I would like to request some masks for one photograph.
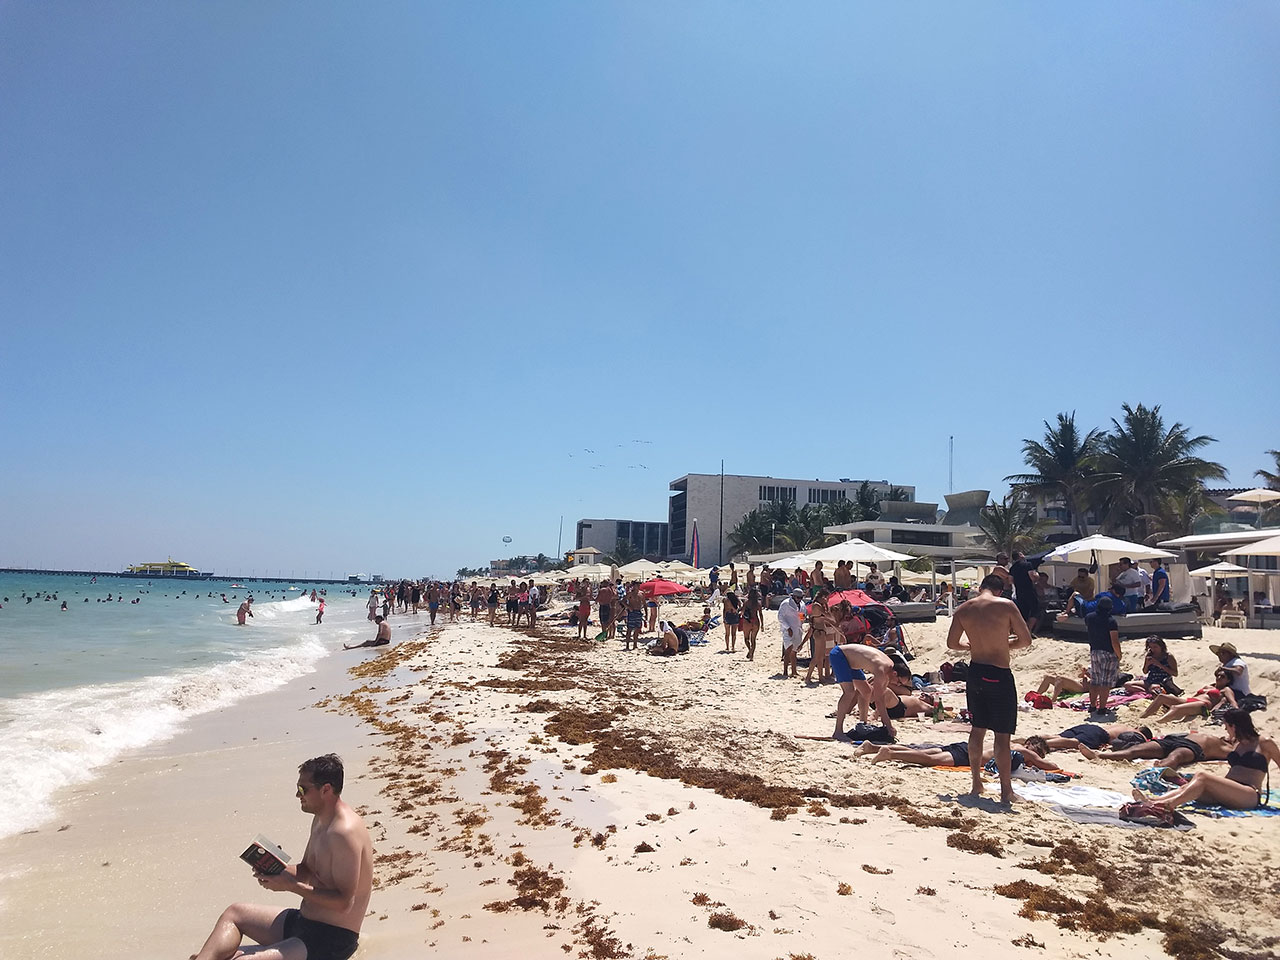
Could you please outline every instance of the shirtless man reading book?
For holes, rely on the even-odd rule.
[[[301,896],[300,910],[238,903],[225,909],[195,960],[225,960],[246,954],[262,960],[347,960],[356,950],[359,932],[371,895],[373,853],[370,838],[359,816],[341,798],[344,776],[341,758],[331,754],[305,761],[299,768],[297,792],[302,811],[313,815],[309,841],[301,861],[276,875],[254,874],[263,889]],[[247,936],[263,946],[240,952],[241,940]]]
[[[1016,728],[1017,698],[1013,675],[1009,667],[1011,650],[1029,647],[1032,641],[1027,624],[1014,602],[1000,597],[1006,580],[994,572],[982,580],[979,595],[956,608],[947,638],[948,649],[970,651],[971,663],[966,683],[966,691],[972,727],[969,739],[970,756],[981,756],[987,729],[994,733],[994,755],[999,773],[1002,803],[1013,803],[1010,739]],[[972,795],[980,795],[983,790],[980,763],[972,768]]]

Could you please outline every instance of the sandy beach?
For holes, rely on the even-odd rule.
[[[755,663],[722,652],[718,635],[685,657],[659,658],[621,651],[619,642],[584,642],[546,618],[533,633],[464,622],[428,629],[415,617],[395,617],[398,643],[384,652],[335,653],[315,673],[201,719],[173,741],[122,759],[106,775],[60,798],[58,822],[0,843],[0,957],[185,957],[196,950],[223,906],[238,899],[294,906],[293,898],[263,893],[235,854],[259,831],[300,856],[308,826],[292,793],[297,763],[334,750],[348,762],[345,798],[365,816],[376,846],[375,889],[358,956],[367,960],[424,955],[491,957],[683,957],[731,952],[747,958],[945,957],[974,946],[993,956],[1148,957],[1187,957],[1276,955],[1276,818],[1191,816],[1196,829],[1184,832],[1078,824],[1031,800],[1008,811],[962,798],[968,773],[856,761],[852,746],[827,739],[838,689],[779,679],[777,623],[770,615]],[[1209,681],[1215,661],[1207,644],[1230,638],[1251,665],[1254,690],[1274,699],[1280,689],[1280,632],[1207,629],[1204,641],[1170,641],[1188,689]],[[1082,645],[1041,638],[1013,662],[1020,694],[1047,672],[1072,672],[1088,658]],[[1126,793],[1137,764],[1102,763],[1060,752],[1052,755],[1083,784]],[[947,620],[906,627],[920,673],[944,661]],[[966,726],[923,719],[900,722],[899,742],[963,740]],[[1020,714],[1019,733],[1054,733],[1085,718],[1062,707]],[[1134,670],[1141,644],[1126,642],[1124,669]],[[1277,733],[1268,713],[1255,715],[1265,735]],[[1142,704],[1120,708],[1120,720],[1135,718]]]

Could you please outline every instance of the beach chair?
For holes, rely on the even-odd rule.
[[[1246,628],[1247,624],[1246,617],[1243,611],[1231,609],[1224,609],[1220,615],[1218,623],[1219,627],[1241,629]]]

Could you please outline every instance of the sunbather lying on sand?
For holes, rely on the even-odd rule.
[[[1222,760],[1227,758],[1230,745],[1225,737],[1194,731],[1186,734],[1164,736],[1148,742],[1117,750],[1093,750],[1082,743],[1077,747],[1081,755],[1089,759],[1127,761],[1144,759],[1159,760],[1162,766],[1172,769],[1207,760]]]
[[[921,766],[971,766],[971,760],[967,742],[958,742],[945,745],[928,744],[910,745],[889,745],[879,746],[866,741],[854,751],[856,757],[872,754],[870,761],[874,763],[890,760]],[[1016,770],[1025,765],[1043,770],[1060,770],[1055,762],[1044,759],[1048,751],[1044,738],[1033,736],[1024,741],[1020,750],[1011,751],[1011,770]],[[986,749],[981,758],[983,765],[994,757],[994,749]]]
[[[1057,699],[1064,694],[1078,694],[1086,692],[1088,688],[1089,677],[1088,668],[1082,668],[1076,678],[1060,675],[1046,674],[1039,683],[1036,692],[1043,695],[1052,687],[1052,698]]]
[[[1082,745],[1094,750],[1098,750],[1105,746],[1120,748],[1141,744],[1151,740],[1152,732],[1148,727],[1135,728],[1121,724],[1099,725],[1086,723],[1067,728],[1058,735],[1043,738],[1049,752],[1061,750],[1073,750]]]

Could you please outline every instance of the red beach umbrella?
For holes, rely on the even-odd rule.
[[[846,600],[851,606],[862,607],[871,605],[884,606],[881,602],[876,600],[863,591],[855,589],[829,593],[826,600],[829,607],[833,607]]]
[[[690,588],[678,583],[660,578],[656,578],[641,583],[638,589],[651,596],[661,596],[687,593],[692,592]]]

